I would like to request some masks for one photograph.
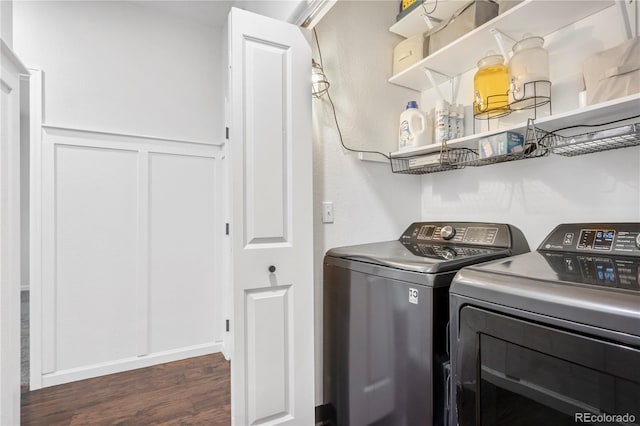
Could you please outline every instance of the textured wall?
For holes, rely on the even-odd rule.
[[[331,247],[361,243],[396,239],[409,223],[420,217],[420,178],[392,174],[388,163],[360,161],[356,155],[341,148],[327,97],[313,101],[314,137],[314,214],[316,314],[316,404],[322,404],[322,261],[324,253]],[[417,98],[418,93],[386,83],[391,73],[391,54],[393,47],[400,39],[387,31],[397,12],[397,2],[363,1],[346,1],[337,3],[317,27],[326,72],[331,83],[331,90],[345,142],[350,147],[385,151],[396,151],[399,116],[408,101]],[[321,224],[321,201],[334,201],[335,224]],[[318,59],[314,42],[314,58]]]

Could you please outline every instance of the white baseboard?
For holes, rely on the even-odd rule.
[[[83,367],[58,371],[53,373],[45,374],[42,377],[42,388],[100,376],[117,373],[183,359],[220,352],[222,348],[222,342],[215,342],[155,353],[139,357],[134,357]],[[32,387],[30,390],[35,390],[38,388]]]
[[[231,356],[230,351],[228,345],[226,345],[224,341],[223,341],[221,345],[221,350],[222,354],[227,361],[229,361],[231,360]]]

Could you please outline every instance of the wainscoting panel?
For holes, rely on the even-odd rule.
[[[137,188],[135,184],[137,177],[137,152],[88,147],[56,145],[55,150],[55,275],[53,280],[55,313],[53,320],[56,335],[54,370],[64,370],[134,356],[136,352],[136,331],[135,327],[136,303],[135,297],[137,261]]]
[[[223,318],[218,298],[222,287],[217,249],[221,237],[222,219],[217,166],[221,150],[219,146],[46,126],[42,126],[42,181],[34,187],[41,192],[42,210],[35,216],[42,228],[35,247],[42,255],[42,278],[32,282],[32,291],[42,295],[41,306],[31,306],[42,313],[42,366],[37,374],[43,379],[32,388],[44,387],[218,351],[221,347]]]
[[[216,188],[216,159],[192,156],[157,153],[150,153],[150,195],[149,199],[150,237],[149,263],[151,288],[149,296],[150,334],[150,351],[157,352],[220,340],[222,336],[216,334],[217,328],[214,302],[217,296],[215,287],[211,285],[215,278],[214,260],[217,254],[215,248],[215,225],[218,214],[215,202]]]

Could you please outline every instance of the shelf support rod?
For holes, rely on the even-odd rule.
[[[495,28],[491,28],[489,31],[493,36],[500,51],[503,56],[505,61],[509,61],[509,55],[504,42],[504,36],[515,42],[515,40],[506,34]]]
[[[636,37],[640,36],[640,10],[637,10],[640,8],[638,0],[633,0],[633,14],[636,18],[634,20],[636,25],[633,29],[633,36]]]
[[[616,1],[620,14],[624,29],[626,40],[631,40],[633,37],[628,10],[625,1]]]
[[[453,77],[451,80],[451,87],[452,95],[451,100],[452,104],[457,104],[457,102],[460,86],[460,82],[461,78],[459,74],[458,76]]]
[[[430,69],[426,67],[422,68],[430,82],[435,88],[437,93],[441,100],[445,101],[446,99],[438,84],[435,79],[433,75],[434,73],[443,76],[451,81],[451,77],[447,75],[437,71]]]
[[[424,14],[421,16],[423,16],[425,23],[429,32],[431,30],[435,27],[434,26],[430,17],[429,16],[429,15]]]

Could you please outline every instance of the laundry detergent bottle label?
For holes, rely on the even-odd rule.
[[[418,107],[417,102],[412,101],[407,104],[405,111],[401,114],[400,119],[398,146],[398,150],[405,150],[421,146],[430,143],[429,133],[427,127],[427,121],[424,113],[419,110]]]
[[[399,149],[407,148],[413,146],[415,137],[412,133],[410,128],[409,121],[406,119],[401,121],[400,125],[399,144]]]

